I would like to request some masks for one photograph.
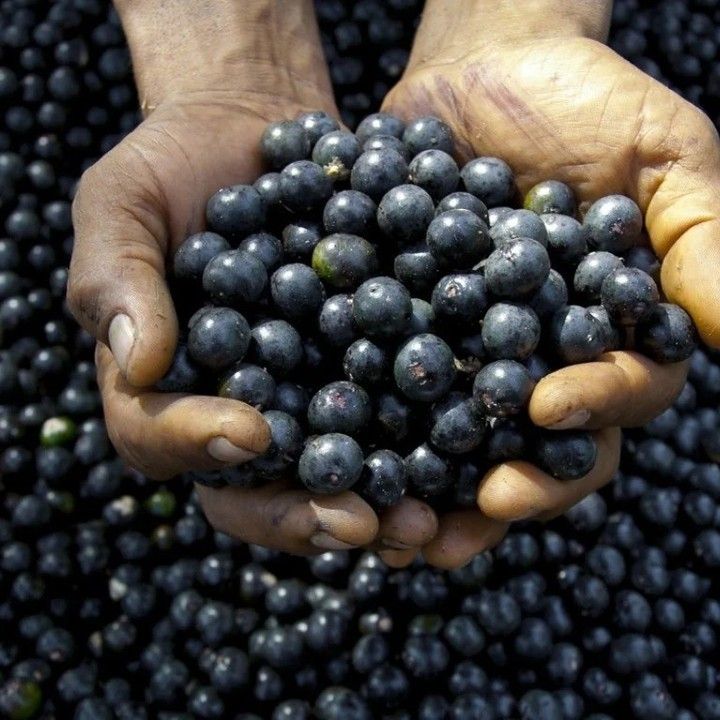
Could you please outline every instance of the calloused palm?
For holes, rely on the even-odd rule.
[[[440,60],[436,57],[413,64],[385,100],[384,109],[406,119],[426,115],[437,115],[453,128],[460,160],[487,154],[504,158],[513,169],[521,192],[550,177],[570,184],[583,202],[614,192],[633,196],[643,210],[651,244],[663,261],[661,277],[664,294],[690,312],[705,342],[720,346],[720,143],[710,120],[700,111],[595,40],[570,38],[497,45]],[[583,480],[561,486],[527,463],[511,463],[495,468],[481,484],[478,500],[484,516],[470,513],[445,516],[435,540],[425,549],[425,555],[440,562],[451,553],[448,533],[464,538],[513,519],[553,516],[610,479],[617,465],[620,433],[612,427],[641,424],[669,405],[684,383],[686,363],[661,367],[632,353],[608,353],[598,362],[559,370],[538,383],[529,411],[536,425],[598,428],[602,451],[595,469]]]

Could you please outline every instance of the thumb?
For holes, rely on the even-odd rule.
[[[81,325],[99,341],[109,346],[122,373],[133,386],[151,385],[162,376],[170,365],[177,341],[177,318],[164,276],[166,237],[164,214],[157,198],[163,197],[161,188],[153,188],[154,174],[140,155],[123,142],[83,174],[73,205],[75,238],[68,279],[68,301],[70,309]]]
[[[691,315],[703,340],[712,347],[720,347],[720,285],[717,279],[720,274],[720,140],[710,120],[702,113],[694,109],[682,118],[687,126],[683,134],[690,139],[683,143],[686,150],[670,166],[647,205],[646,224],[655,250],[663,259],[661,277],[663,291],[669,300],[680,305]]]

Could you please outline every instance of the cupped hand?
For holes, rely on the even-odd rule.
[[[415,57],[404,77],[387,97],[384,109],[406,119],[427,115],[439,116],[453,128],[460,161],[483,155],[501,156],[513,169],[521,193],[545,179],[558,179],[572,186],[581,202],[614,193],[623,193],[635,199],[643,210],[650,241],[662,262],[661,278],[664,295],[688,310],[707,344],[720,346],[720,143],[710,120],[700,111],[595,40],[577,37],[483,44],[481,49],[467,51],[456,44],[446,53],[437,48],[430,57]],[[600,450],[596,465],[584,479],[560,483],[526,462],[512,462],[492,468],[481,483],[478,495],[480,512],[451,513],[440,518],[439,532],[423,552],[427,560],[453,567],[499,539],[510,521],[526,518],[550,519],[611,479],[619,464],[620,427],[642,425],[672,403],[685,382],[687,362],[662,366],[632,352],[610,352],[596,362],[564,368],[539,381],[528,409],[534,424],[549,428],[585,428],[594,430]]]
[[[306,105],[279,97],[247,97],[201,92],[179,101],[165,102],[152,111],[143,123],[83,176],[74,201],[75,245],[71,264],[68,297],[71,309],[82,325],[98,339],[96,360],[108,431],[117,451],[127,462],[153,478],[167,478],[187,470],[208,470],[248,461],[265,451],[269,442],[268,426],[258,411],[239,401],[217,397],[158,393],[152,386],[170,366],[178,338],[178,321],[165,279],[165,265],[186,236],[203,228],[205,202],[220,186],[253,181],[262,171],[258,142],[271,113],[274,118],[294,117],[302,109],[335,109],[329,93],[317,93]],[[294,480],[254,489],[197,487],[197,491],[211,524],[246,541],[295,553],[308,553],[373,544],[378,548],[420,546],[434,534],[436,518],[425,505],[409,498],[381,520],[358,495],[349,492],[333,497],[314,497]]]

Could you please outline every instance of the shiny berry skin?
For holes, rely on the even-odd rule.
[[[211,308],[206,311],[190,331],[188,338],[188,351],[192,359],[200,365],[213,369],[221,369],[235,362],[241,361],[247,352],[250,341],[250,329],[243,315],[229,308]]]
[[[578,265],[575,272],[573,282],[575,292],[585,301],[595,303],[600,302],[602,284],[606,277],[614,271],[623,267],[622,259],[611,253],[603,251],[597,251],[589,254],[582,259]]]
[[[697,344],[697,334],[691,319],[683,309],[674,304],[660,303],[639,321],[635,329],[635,345],[638,350],[655,361],[663,363],[676,362],[688,359],[692,354]]]
[[[634,268],[619,268],[608,275],[603,281],[601,288],[601,301],[613,321],[623,325],[633,325],[649,314],[659,301],[659,294],[657,286],[652,278],[641,270]]]
[[[270,290],[272,299],[275,305],[284,315],[292,320],[314,319],[325,301],[325,291],[321,281],[312,269],[306,265],[299,263],[294,263],[282,266],[274,272],[270,279]]]
[[[208,262],[203,272],[202,281],[205,292],[218,304],[240,304],[257,301],[264,290],[268,281],[266,268],[262,261],[255,256],[242,250],[229,250],[218,254]]]
[[[478,216],[489,228],[489,211],[485,204],[477,197],[465,191],[458,191],[450,194],[441,199],[438,203],[435,210],[435,215],[438,215],[449,210],[455,210],[462,209],[467,210]]]
[[[452,269],[470,269],[492,251],[492,242],[486,225],[478,216],[467,210],[450,210],[434,217],[427,230],[427,243],[431,253],[442,266]]]
[[[306,261],[311,258],[314,248],[320,241],[322,237],[320,226],[311,221],[301,220],[297,220],[284,227],[282,234],[282,243],[285,260]]]
[[[273,235],[267,232],[259,232],[248,236],[240,243],[239,249],[257,257],[265,266],[268,271],[275,269],[280,263],[282,259],[282,245],[279,239]]]
[[[351,295],[342,294],[332,296],[326,300],[320,312],[318,323],[321,334],[330,344],[341,347],[346,347],[356,338],[358,333],[353,316],[353,299]]]
[[[537,241],[527,238],[513,238],[505,241],[488,256],[484,271],[488,290],[498,298],[520,299],[538,291],[547,279],[550,269],[550,260],[546,249]]]
[[[548,247],[548,234],[543,220],[534,213],[528,210],[521,209],[508,211],[494,223],[490,233],[496,249],[500,247],[507,241],[518,238],[529,238],[535,240],[545,247]]]
[[[449,126],[437,118],[432,116],[415,119],[405,127],[402,138],[410,152],[414,156],[431,149],[436,149],[452,155],[454,148],[454,143],[452,131]]]
[[[584,307],[572,305],[556,311],[552,317],[548,330],[547,340],[549,349],[566,364],[571,364],[587,362],[594,360],[605,351],[607,333],[602,324]]]
[[[525,366],[514,360],[498,360],[484,366],[476,375],[473,386],[473,392],[475,397],[489,415],[497,417],[504,417],[520,413],[526,406],[536,384]]]
[[[299,478],[310,491],[322,494],[335,494],[343,491],[355,484],[360,477],[363,466],[363,456],[361,447],[349,436],[339,433],[332,433],[313,437],[307,443],[300,457],[298,468]]]
[[[334,381],[319,389],[312,398],[308,410],[308,421],[312,430],[317,433],[343,433],[351,435],[357,435],[365,429],[370,421],[371,407],[369,396],[363,388],[350,381]]]
[[[388,358],[385,350],[366,338],[361,338],[350,345],[345,354],[343,362],[343,369],[349,380],[369,389],[381,381],[388,368]]]
[[[324,135],[317,140],[312,152],[312,161],[322,167],[327,177],[332,181],[345,180],[350,176],[350,172],[356,160],[362,152],[358,139],[351,133],[341,130],[335,130]]]
[[[312,254],[312,268],[323,281],[339,289],[354,288],[373,275],[377,269],[378,262],[374,247],[364,238],[354,235],[342,233],[336,233],[323,238],[315,247]]]
[[[387,113],[380,112],[368,115],[363,119],[357,127],[355,133],[358,139],[363,143],[373,136],[378,135],[391,135],[395,137],[401,138],[405,129],[405,124],[398,118]]]
[[[270,407],[275,397],[276,385],[272,376],[263,368],[250,364],[242,364],[234,368],[222,379],[218,392],[219,396],[239,400],[261,410]]]
[[[536,314],[532,309],[524,305],[509,303],[497,303],[489,308],[485,315],[482,330],[482,338],[488,356],[494,359],[506,359],[523,360],[529,357],[536,349],[540,339],[540,323]]]
[[[312,146],[323,136],[331,132],[339,130],[339,125],[337,121],[326,113],[322,111],[310,111],[299,114],[295,120],[302,126]]]
[[[279,184],[280,198],[283,205],[292,211],[300,214],[313,212],[323,207],[332,194],[333,190],[332,182],[327,176],[321,166],[309,160],[298,160],[288,165],[281,171]]]
[[[408,178],[410,182],[424,189],[436,201],[455,191],[459,182],[459,169],[454,159],[446,152],[436,149],[427,149],[414,156],[408,167],[409,173]]]
[[[574,268],[588,252],[588,242],[589,234],[586,227],[570,216],[557,213],[546,213],[539,216],[545,227],[548,251],[553,262],[564,268]]]
[[[310,155],[311,143],[308,135],[300,122],[296,121],[282,121],[270,123],[266,128],[261,139],[261,149],[265,162],[274,170],[281,170],[290,163],[305,159]]]
[[[440,268],[437,261],[426,245],[421,245],[398,254],[394,260],[393,267],[396,278],[402,282],[412,294],[424,297],[428,296],[440,276]]]
[[[325,205],[323,212],[323,223],[327,233],[346,233],[365,237],[375,230],[377,205],[366,195],[356,190],[343,190],[329,199]]]
[[[625,252],[638,243],[643,225],[643,218],[641,210],[634,201],[624,195],[609,195],[598,200],[590,207],[584,217],[583,224],[588,230],[590,244],[593,248],[618,254]]]
[[[372,150],[383,150],[390,149],[398,152],[408,163],[411,159],[411,154],[401,139],[392,135],[381,134],[374,135],[366,140],[362,147],[362,151],[365,152]]]
[[[363,192],[376,202],[379,202],[388,191],[406,181],[408,174],[408,166],[403,157],[395,151],[390,149],[370,150],[360,155],[353,166],[350,178],[352,189]]]
[[[555,270],[551,269],[546,280],[543,284],[528,300],[528,304],[535,312],[542,321],[551,316],[558,310],[567,305],[568,299],[568,290],[562,275]]]
[[[353,318],[361,331],[371,337],[388,338],[401,336],[408,326],[412,313],[412,306],[410,294],[402,284],[393,278],[385,277],[377,277],[366,281],[356,289],[353,301]]]
[[[400,243],[413,243],[423,240],[428,227],[434,216],[434,205],[431,196],[421,187],[415,185],[403,184],[391,189],[382,198],[377,209],[377,222],[379,227],[387,237]]]
[[[279,188],[280,173],[276,172],[270,172],[262,175],[253,183],[253,186],[261,196],[267,211],[273,211],[278,209],[280,201]]]
[[[572,189],[564,183],[554,180],[547,180],[537,184],[530,189],[524,198],[524,208],[539,214],[553,213],[571,216],[575,216],[576,202]]]
[[[201,279],[206,266],[219,253],[230,250],[230,246],[225,238],[215,233],[209,232],[202,232],[190,236],[180,245],[173,259],[173,269],[175,277],[182,279],[197,281]]]
[[[481,157],[469,161],[461,170],[461,177],[466,191],[479,198],[487,207],[509,205],[515,193],[515,183],[512,171],[508,165],[502,159],[491,157]]]
[[[463,274],[458,273],[444,276],[434,287],[431,300],[433,312],[438,321],[466,327],[468,323],[473,324],[481,320],[488,305],[486,282],[482,275],[471,273]]]
[[[442,414],[436,421],[431,430],[430,439],[433,446],[446,453],[455,454],[467,453],[479,447],[483,440],[485,429],[485,418],[482,406],[471,399],[460,403]]]
[[[225,238],[231,242],[238,241],[248,234],[259,231],[265,220],[265,206],[261,196],[254,187],[247,185],[236,185],[218,190],[208,201],[206,209],[206,220],[209,229]]]
[[[616,325],[612,322],[606,309],[601,305],[587,306],[587,312],[593,316],[602,326],[605,337],[605,352],[620,349],[622,342],[620,331]]]
[[[448,391],[454,381],[456,373],[452,351],[445,341],[437,336],[427,333],[413,337],[402,346],[396,356],[394,363],[394,375],[397,386],[410,399],[425,402],[431,402],[440,398]]]
[[[296,329],[284,320],[269,320],[257,324],[251,329],[252,340],[250,348],[250,353],[255,363],[273,373],[285,374],[296,368],[302,360],[303,354],[302,342],[299,334]]]
[[[572,480],[580,478],[587,474],[594,466],[598,451],[596,442],[588,432],[580,431],[545,431],[538,437],[535,448],[536,458],[541,467],[554,477],[561,480]]]
[[[447,491],[451,486],[454,480],[450,467],[447,462],[433,451],[427,443],[418,447],[404,459],[409,489],[419,497],[430,497],[440,495]]]
[[[392,450],[377,450],[366,458],[360,479],[355,487],[355,491],[375,509],[383,509],[397,504],[404,495],[407,483],[404,459]]]

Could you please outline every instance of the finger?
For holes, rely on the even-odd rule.
[[[680,126],[665,134],[664,142],[677,144],[675,161],[665,168],[658,182],[657,165],[650,165],[656,171],[644,173],[645,183],[641,183],[641,204],[647,195],[646,224],[655,250],[663,259],[661,277],[663,289],[668,299],[684,307],[691,315],[703,340],[714,347],[720,346],[720,286],[716,280],[720,271],[720,143],[717,132],[709,118],[695,108],[688,106],[675,116],[681,120]]]
[[[661,268],[661,282],[664,291],[669,300],[681,306],[691,315],[704,342],[713,347],[720,347],[720,287],[716,281],[720,271],[720,220],[714,219],[700,224],[688,230],[675,242],[664,259]],[[720,181],[715,186],[720,193]]]
[[[596,362],[567,366],[548,375],[538,382],[529,403],[529,415],[534,424],[552,429],[589,428],[593,429],[612,426],[631,427],[644,424],[670,406],[680,393],[685,382],[689,362],[660,365],[634,352],[610,352],[601,356]]]
[[[411,551],[416,552],[431,540],[437,531],[438,521],[434,512],[426,503],[411,497],[406,496],[396,505],[381,514],[376,546],[378,550]]]
[[[229,487],[218,489],[196,486],[203,509],[209,521],[214,528],[247,542],[296,554],[315,554],[332,550],[344,550],[366,545],[374,541],[378,528],[377,517],[368,504],[353,492],[346,492],[333,496],[314,496],[305,490],[289,488],[286,483],[273,483],[256,489],[242,489]]]
[[[390,550],[380,551],[379,555],[385,564],[394,569],[398,569],[406,567],[413,563],[416,557],[420,554],[419,550],[414,549],[410,550]]]
[[[68,303],[75,317],[86,330],[110,348],[125,377],[134,385],[142,386],[151,384],[160,378],[170,365],[177,340],[177,317],[163,276],[167,241],[163,209],[159,204],[163,189],[152,186],[154,174],[147,166],[141,153],[133,153],[127,140],[104,157],[83,175],[73,205],[75,239],[68,280]]]
[[[151,392],[135,388],[126,381],[108,348],[98,344],[96,355],[98,378],[109,436],[120,455],[130,464],[152,478],[164,479],[189,469],[203,470],[220,467],[224,464],[236,464],[248,461],[265,451],[270,439],[268,426],[261,413],[249,406],[236,400],[214,397]]]
[[[509,523],[489,518],[476,509],[448,513],[440,517],[437,535],[422,549],[423,557],[429,564],[442,569],[453,569],[461,567],[471,560],[473,556],[496,545],[505,534]]]
[[[492,468],[481,481],[478,491],[478,505],[485,515],[497,521],[509,522],[524,519],[540,517],[547,513],[560,512],[576,503],[586,495],[598,489],[610,481],[617,471],[620,457],[621,435],[619,428],[609,428],[593,433],[598,449],[596,464],[589,473],[580,479],[569,481],[557,480],[530,463],[523,461],[512,461]]]

